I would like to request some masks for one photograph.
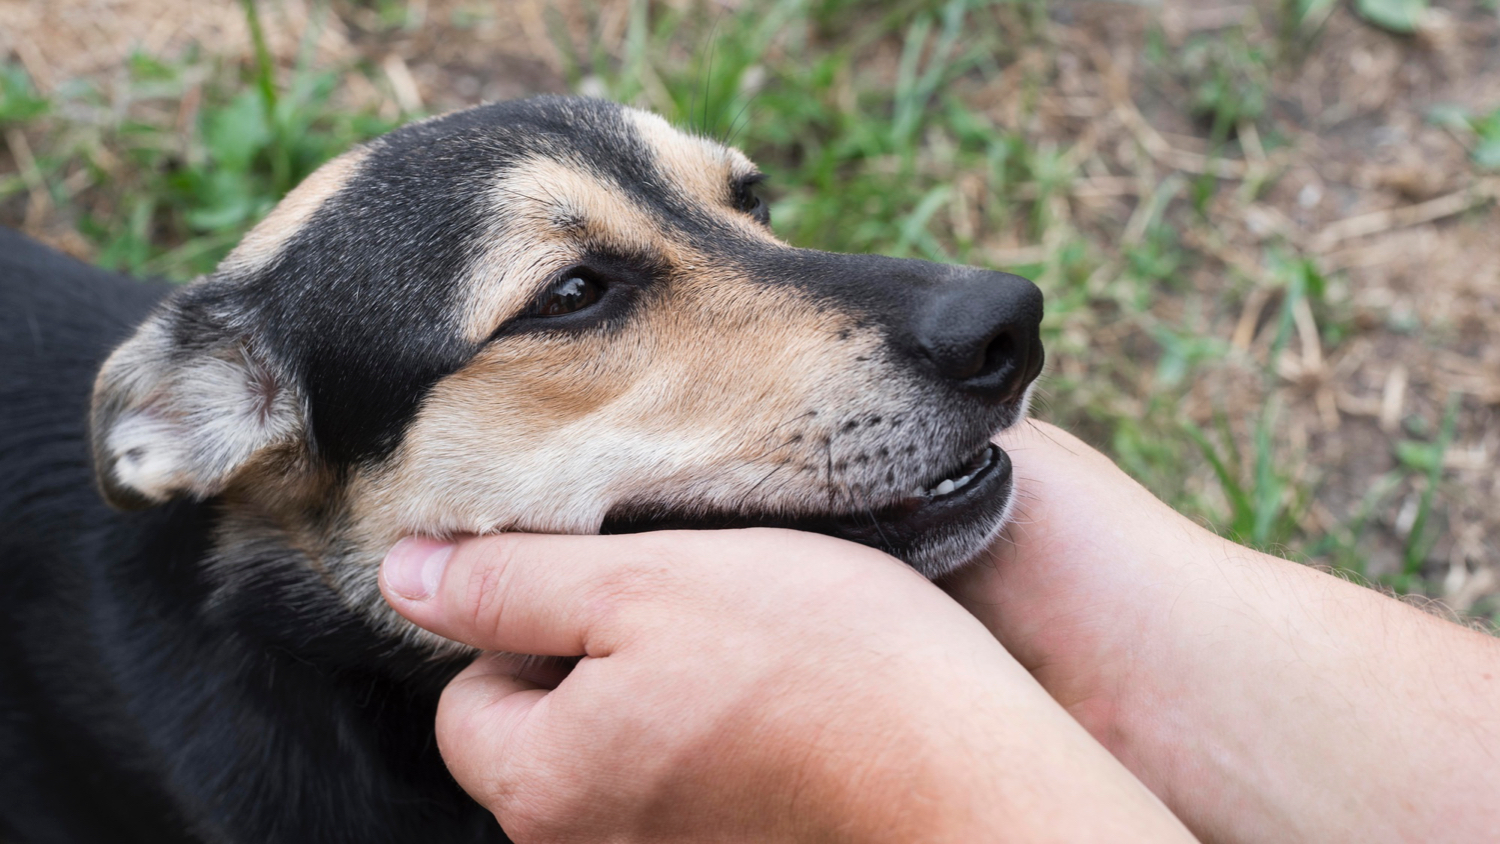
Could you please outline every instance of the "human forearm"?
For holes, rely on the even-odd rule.
[[[818,748],[816,760],[807,760],[796,792],[802,805],[790,807],[783,835],[759,840],[837,842],[865,844],[971,844],[990,841],[1021,842],[1100,841],[1147,844],[1193,840],[1184,827],[1155,796],[1049,699],[1029,700],[1013,686],[994,686],[988,696],[971,678],[967,694],[949,694],[942,709],[929,700],[901,724],[897,735],[885,724],[883,737],[873,737],[855,711],[841,716],[852,728],[822,734],[834,743]],[[772,807],[780,801],[771,793],[746,804]]]
[[[842,816],[872,825],[844,839],[859,844],[925,842],[1053,842],[1098,841],[1149,844],[1192,840],[1186,830],[1157,798],[1038,688],[1034,698],[1018,681],[985,685],[971,677],[946,683],[944,710],[929,709],[907,722],[906,743],[921,742],[900,760],[887,759],[840,802]],[[915,792],[905,766],[912,760],[922,760],[931,787],[925,795]],[[860,737],[846,745],[851,750],[868,747],[868,740]],[[848,780],[830,770],[825,781]],[[828,840],[815,834],[806,840]]]
[[[1068,710],[1204,838],[1223,841],[1346,840],[1429,840],[1439,828],[1455,840],[1487,838],[1496,823],[1500,681],[1500,644],[1345,581],[1229,543],[1171,511],[1095,451],[1057,428],[1037,424],[1006,438],[1027,503],[1009,544],[997,544],[993,558],[948,585]]]
[[[1500,642],[1432,617],[1368,590],[1299,565],[1207,538],[1203,556],[1181,562],[1174,602],[1160,614],[1122,701],[1112,749],[1203,836],[1220,841],[1331,841],[1356,836],[1364,841],[1500,840],[1500,778],[1494,774],[1500,749]]]

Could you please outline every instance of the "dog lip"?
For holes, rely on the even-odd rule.
[[[998,449],[994,444],[986,444],[967,458],[962,464],[948,471],[938,478],[924,485],[919,491],[920,495],[933,498],[951,495],[961,490],[987,472],[994,466]]]
[[[632,533],[657,530],[689,530],[767,527],[794,529],[820,533],[870,546],[910,561],[911,552],[935,535],[1000,516],[1009,500],[1012,484],[1012,464],[1006,451],[989,444],[970,459],[984,461],[966,484],[943,495],[920,491],[875,509],[832,515],[777,515],[738,513],[680,513],[636,511],[640,514],[611,513],[605,520],[600,533]]]
[[[868,514],[861,518],[858,514],[840,518],[849,523],[852,532],[872,531],[877,533],[895,525],[918,532],[932,530],[961,521],[983,509],[994,498],[1008,496],[1012,478],[1012,465],[1008,454],[997,446],[989,444],[974,455],[966,466],[977,464],[964,484],[954,484],[954,488],[946,492],[936,492],[951,479],[945,479],[936,486],[875,511],[873,525]]]

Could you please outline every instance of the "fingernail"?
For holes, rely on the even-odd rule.
[[[452,543],[421,537],[406,537],[390,549],[383,563],[383,576],[389,588],[401,596],[413,600],[425,600],[435,593],[442,577],[444,569],[455,547]]]

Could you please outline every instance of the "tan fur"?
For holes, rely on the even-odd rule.
[[[538,292],[535,286],[516,284],[518,278],[532,278],[538,285],[537,266],[561,268],[574,261],[588,245],[626,253],[655,254],[683,267],[713,264],[712,258],[688,253],[670,239],[659,224],[620,188],[575,163],[532,157],[499,178],[492,193],[496,215],[491,248],[473,272],[471,305],[464,319],[465,336],[476,342],[485,338],[507,316],[518,310]],[[655,154],[657,164],[683,201],[717,212],[723,221],[758,239],[776,240],[770,232],[745,215],[731,211],[730,183],[756,172],[754,165],[739,151],[675,129],[657,114],[631,109],[626,112],[642,140]]]
[[[753,497],[759,510],[805,512],[836,502],[847,507],[851,493],[826,459],[830,428],[852,410],[878,406],[886,389],[873,370],[829,382],[827,366],[878,346],[873,332],[839,341],[847,318],[817,311],[793,291],[751,285],[724,275],[709,273],[682,279],[621,331],[609,337],[517,337],[498,342],[434,389],[392,461],[355,479],[350,490],[357,545],[374,553],[343,570],[342,592],[377,617],[390,616],[367,572],[400,536],[480,534],[506,530],[595,533],[608,512],[623,504],[700,505],[730,511]],[[391,615],[393,629],[407,629]]]
[[[349,151],[325,163],[287,194],[271,213],[247,234],[225,259],[220,269],[234,273],[250,272],[269,263],[325,202],[341,190],[371,151],[369,146],[362,146]]]
[[[321,583],[335,590],[339,588],[333,565],[339,560],[339,515],[344,505],[341,485],[332,473],[314,466],[305,449],[298,447],[268,448],[241,471],[220,498],[222,518],[215,526],[213,567],[218,580],[212,604],[246,581],[245,567],[283,558],[288,550],[294,554],[297,562],[314,572]]]
[[[739,151],[699,136],[685,133],[675,128],[657,114],[631,109],[628,115],[640,137],[655,154],[658,168],[664,172],[669,182],[684,194],[696,200],[727,204],[730,200],[730,184],[757,171],[753,164]]]
[[[910,394],[871,362],[882,342],[873,330],[856,328],[846,313],[820,308],[793,288],[752,283],[677,240],[619,187],[576,163],[537,158],[519,164],[496,183],[493,193],[496,215],[486,254],[473,273],[463,331],[479,342],[535,299],[545,284],[592,248],[658,257],[670,269],[668,281],[652,290],[623,327],[607,334],[523,334],[490,343],[462,369],[436,384],[392,459],[356,475],[348,490],[351,555],[335,570],[340,591],[351,603],[393,630],[427,638],[395,617],[380,597],[372,573],[386,549],[405,534],[452,535],[517,530],[594,533],[612,509],[637,503],[739,510],[750,500],[760,512],[797,512],[849,510],[880,478],[846,465],[860,437],[839,431],[850,419],[871,418]],[[731,206],[730,183],[755,169],[740,153],[676,131],[655,115],[637,114],[634,121],[680,199],[750,235],[776,243],[770,232]]]
[[[235,477],[221,470],[206,483],[171,482],[199,493],[222,491],[227,508],[218,547],[249,548],[275,540],[297,551],[321,580],[373,623],[442,652],[458,648],[402,621],[379,595],[376,573],[386,550],[405,535],[448,536],[514,530],[592,534],[610,514],[663,510],[688,516],[705,512],[803,515],[864,513],[911,496],[934,470],[932,443],[941,426],[910,368],[891,364],[881,331],[793,286],[753,281],[676,230],[587,163],[537,156],[508,167],[489,191],[492,214],[466,278],[453,280],[465,293],[459,329],[480,350],[463,367],[434,384],[392,455],[337,479],[323,477],[289,435],[302,427],[295,396],[282,397],[270,424],[254,431],[261,451],[242,455],[245,443],[223,440],[223,452],[243,459]],[[734,204],[732,183],[756,171],[743,154],[676,131],[656,116],[632,112],[629,119],[654,156],[670,201],[772,250],[788,247]],[[647,258],[661,276],[637,292],[629,317],[600,330],[494,332],[533,302],[563,272],[595,251]],[[357,151],[329,164],[288,198],[226,261],[232,270],[267,262],[357,168],[366,152]],[[167,337],[146,330],[140,347],[116,354],[148,357]],[[116,390],[139,404],[158,386],[130,383]],[[234,559],[220,562],[232,585]]]
[[[546,158],[534,158],[520,163],[497,182],[491,194],[495,216],[485,256],[475,267],[470,280],[472,290],[462,327],[467,338],[477,342],[488,336],[500,323],[530,302],[551,274],[577,261],[590,246],[638,254],[674,255],[678,248],[663,236],[659,226],[621,188],[577,166]]]
[[[746,290],[744,284],[712,277],[682,281],[629,325],[608,337],[520,337],[497,343],[435,387],[393,461],[366,479],[371,486],[358,496],[362,515],[378,515],[398,535],[421,528],[448,533],[488,532],[501,529],[593,531],[612,504],[633,499],[683,499],[725,504],[748,489],[740,484],[797,456],[821,469],[820,439],[805,437],[789,447],[773,441],[773,431],[829,406],[848,407],[879,385],[856,375],[831,386],[823,371],[827,362],[875,345],[874,336],[853,344],[836,341],[845,319],[813,310],[793,292],[774,289]],[[724,489],[713,493],[696,480],[686,493],[679,482],[686,476],[718,478]]]

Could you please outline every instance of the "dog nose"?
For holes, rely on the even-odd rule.
[[[999,403],[1016,399],[1041,371],[1044,355],[1038,334],[1043,311],[1043,296],[1031,281],[1008,273],[973,271],[935,287],[915,323],[915,338],[920,350],[940,374],[960,388],[987,401]]]

